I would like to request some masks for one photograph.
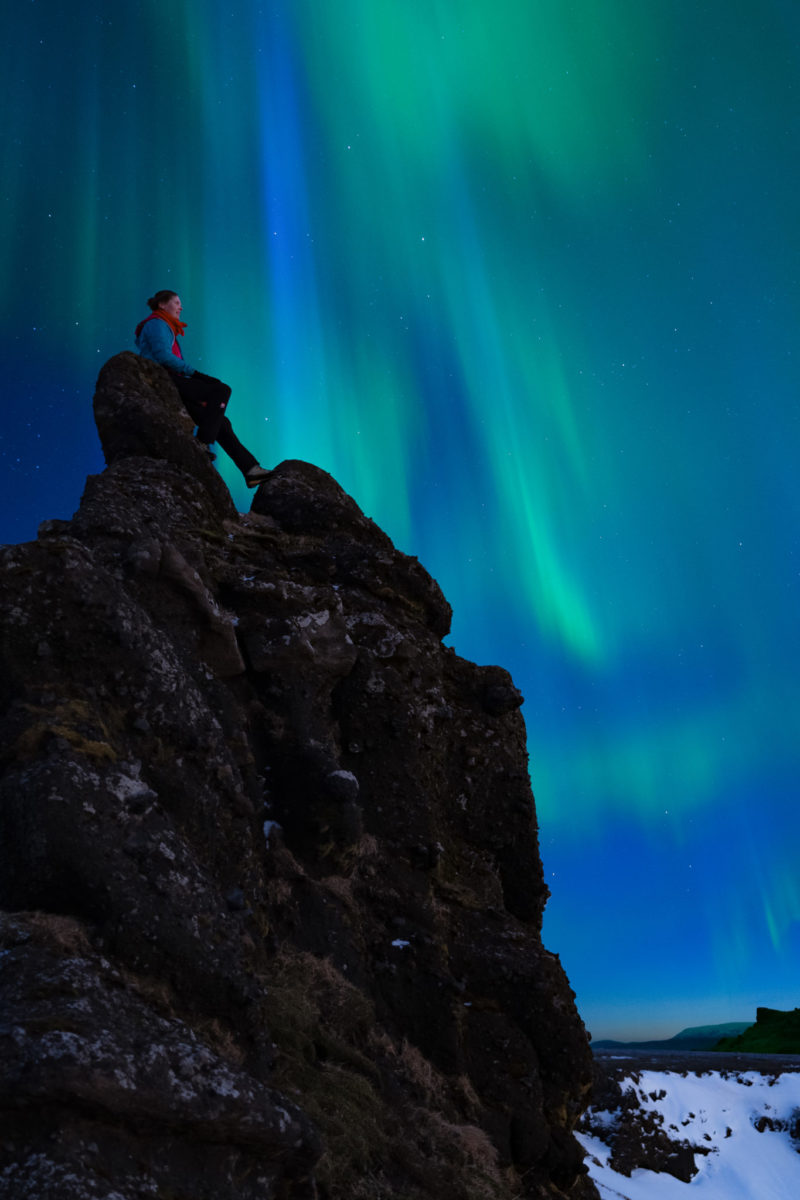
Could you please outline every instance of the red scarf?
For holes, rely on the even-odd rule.
[[[176,356],[182,358],[182,354],[177,341],[178,336],[183,336],[186,327],[186,323],[170,315],[163,310],[160,310],[147,317],[138,324],[135,331],[135,336],[138,337],[144,324],[153,319],[160,319],[166,322],[173,332],[174,336],[172,351]]]

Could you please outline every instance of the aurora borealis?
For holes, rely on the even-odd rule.
[[[297,456],[329,470],[404,551],[418,555],[454,605],[453,646],[467,658],[507,665],[523,693],[545,868],[552,889],[544,940],[560,954],[594,1036],[668,1036],[686,1025],[755,1018],[755,1005],[800,1006],[800,739],[797,735],[800,597],[798,380],[800,117],[800,9],[784,0],[288,0],[142,0],[120,5],[22,0],[6,16],[0,80],[4,409],[2,542],[30,539],[43,518],[72,515],[87,475],[103,468],[90,402],[99,365],[126,347],[154,289],[172,287],[183,297],[187,358],[233,386],[232,423],[266,465]],[[239,508],[250,497],[221,462]]]

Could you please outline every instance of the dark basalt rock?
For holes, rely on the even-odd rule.
[[[73,520],[44,522],[37,542],[0,550],[2,769],[0,780],[0,988],[2,999],[0,1200],[128,1200],[149,1195],[200,1200],[489,1198],[594,1196],[573,1131],[592,1077],[588,1041],[559,961],[540,944],[545,898],[518,691],[502,668],[473,666],[442,645],[451,612],[437,585],[416,560],[400,553],[329,475],[304,462],[281,463],[259,489],[250,514],[238,515],[162,370],[127,352],[105,364],[94,406],[109,468],[89,481]]]
[[[297,555],[312,574],[317,570],[322,580],[358,587],[380,598],[392,600],[418,617],[442,638],[450,631],[452,612],[438,585],[416,559],[397,551],[385,533],[367,517],[327,472],[302,461],[290,460],[279,465],[259,488],[252,505],[252,512],[274,518],[282,530],[298,536]]]

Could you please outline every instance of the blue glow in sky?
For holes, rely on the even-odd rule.
[[[4,542],[31,539],[42,518],[72,515],[87,475],[103,468],[90,403],[98,367],[131,340],[148,294],[167,286],[182,294],[187,356],[234,387],[231,414],[238,433],[267,464],[298,456],[328,469],[405,551],[419,555],[455,607],[452,643],[464,657],[507,665],[523,691],[546,874],[552,887],[544,938],[561,956],[594,1036],[671,1034],[686,1025],[753,1018],[756,1004],[793,1008],[799,1003],[798,604],[800,600],[797,196],[800,179],[799,10],[782,0],[683,0],[647,5],[629,0],[280,0],[224,5],[213,0],[144,0],[132,6],[33,0],[15,5],[0,54],[0,277],[6,422],[0,432]],[[250,498],[223,462],[222,470],[242,510]]]

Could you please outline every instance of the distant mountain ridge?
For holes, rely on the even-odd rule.
[[[606,1039],[591,1042],[593,1049],[616,1049],[671,1050],[706,1050],[716,1048],[718,1043],[723,1039],[729,1040],[734,1039],[750,1028],[747,1022],[732,1022],[719,1024],[686,1028],[671,1038],[625,1042]]]

